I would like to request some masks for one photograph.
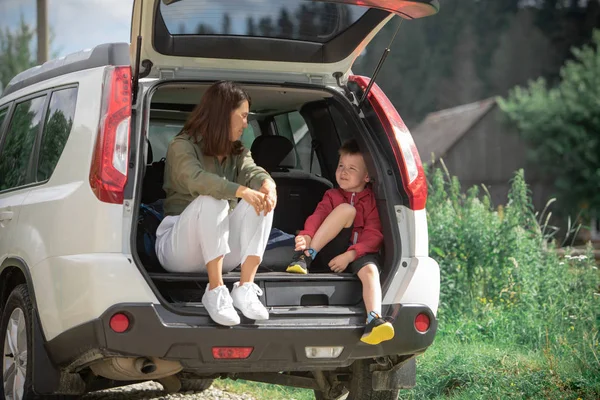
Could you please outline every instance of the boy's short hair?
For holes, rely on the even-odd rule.
[[[357,141],[355,139],[351,139],[346,141],[340,146],[339,153],[341,155],[351,155],[362,154],[358,145]]]

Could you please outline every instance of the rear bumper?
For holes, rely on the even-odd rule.
[[[355,359],[397,354],[417,354],[422,352],[433,342],[437,327],[437,321],[429,308],[422,305],[397,305],[393,307],[395,335],[394,339],[376,346],[367,345],[359,341],[364,329],[364,314],[349,309],[339,308],[333,310],[320,308],[270,309],[270,319],[257,324],[242,318],[242,324],[231,328],[216,325],[206,316],[185,316],[171,312],[156,304],[121,304],[110,308],[99,318],[65,332],[47,343],[47,348],[52,359],[60,366],[75,368],[99,358],[114,356],[150,356],[181,361],[185,369],[200,373],[267,372],[336,368],[350,365]],[[215,360],[212,355],[212,346],[250,346],[254,348],[250,356],[243,360]],[[305,346],[344,346],[341,355],[334,359],[309,359],[305,353]],[[126,313],[132,322],[129,330],[123,333],[116,333],[109,328],[110,317],[117,312]],[[424,334],[415,330],[414,319],[420,313],[426,313],[431,321],[430,329]]]

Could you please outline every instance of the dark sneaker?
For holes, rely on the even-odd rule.
[[[363,334],[360,340],[365,343],[373,345],[376,345],[384,341],[391,340],[394,336],[394,329],[392,325],[388,320],[381,317],[377,314],[373,312],[370,313],[375,317],[367,325]]]
[[[308,274],[308,269],[313,259],[309,256],[305,255],[303,251],[297,251],[291,261],[286,270],[287,273]]]

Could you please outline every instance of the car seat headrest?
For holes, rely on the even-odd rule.
[[[296,168],[296,157],[293,142],[282,136],[269,136],[261,135],[255,139],[251,147],[251,153],[256,164],[264,168],[269,172],[278,168]]]

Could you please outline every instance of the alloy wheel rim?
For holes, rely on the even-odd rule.
[[[10,316],[5,335],[3,362],[3,385],[5,398],[8,400],[21,400],[23,397],[27,367],[27,334],[25,317],[23,311],[19,308],[15,308]]]

